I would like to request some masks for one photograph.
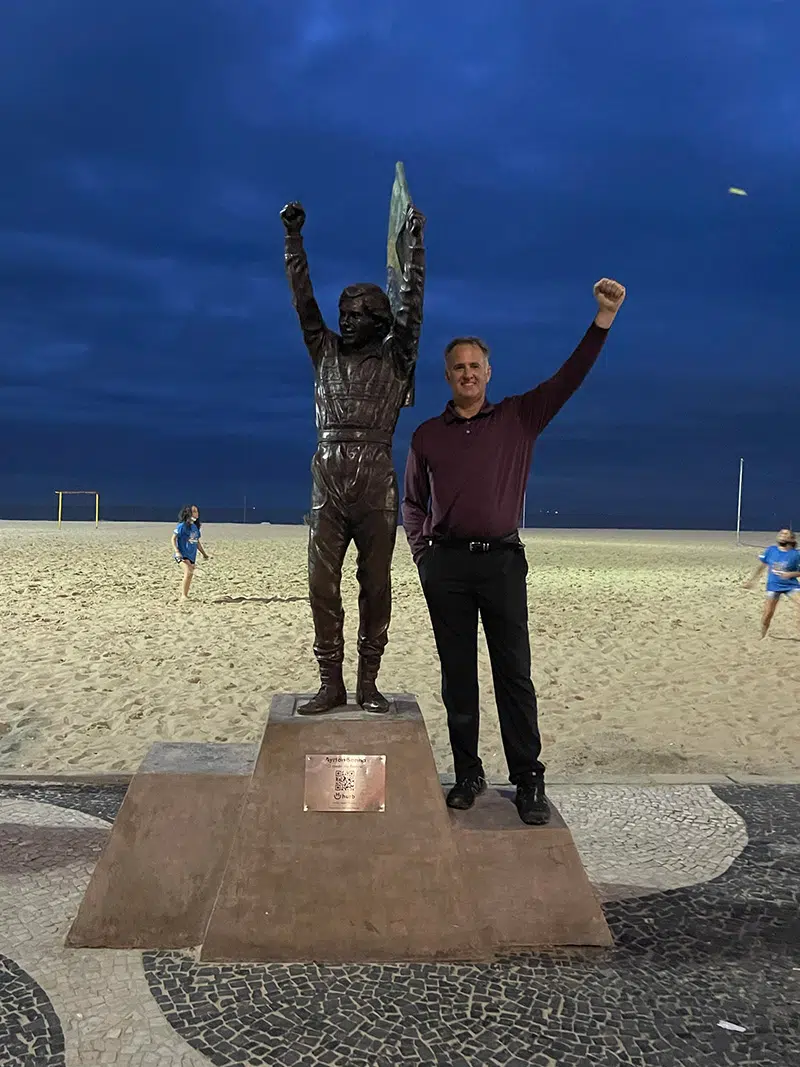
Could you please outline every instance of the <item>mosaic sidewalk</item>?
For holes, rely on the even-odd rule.
[[[124,788],[0,785],[0,1063],[5,1067],[188,1067],[248,1065],[255,1067],[391,1067],[404,1064],[455,1067],[586,1067],[710,1067],[717,1064],[783,1067],[800,1062],[800,786],[553,787],[552,794],[571,827],[592,882],[603,899],[617,945],[611,950],[518,955],[489,964],[345,966],[202,966],[188,953],[66,950],[64,938],[124,793]],[[743,1027],[743,1031],[721,1028],[720,1021]]]

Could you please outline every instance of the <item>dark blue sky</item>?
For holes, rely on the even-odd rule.
[[[428,285],[415,408],[402,413],[395,444],[399,468],[415,424],[442,409],[448,394],[442,375],[441,347],[453,333],[482,333],[493,347],[493,396],[532,388],[567,356],[593,316],[592,285],[603,274],[623,280],[630,295],[597,368],[539,443],[529,490],[530,515],[557,508],[564,523],[723,526],[735,521],[738,457],[746,460],[744,525],[771,527],[800,516],[800,484],[795,445],[800,409],[796,379],[800,230],[800,8],[787,0],[679,0],[669,3],[505,0],[499,4],[410,0],[401,6],[350,0],[68,0],[5,0],[0,14],[0,511],[17,502],[49,503],[55,487],[99,488],[106,503],[238,505],[245,491],[266,518],[298,521],[307,506],[314,441],[312,377],[283,276],[280,206],[297,197],[307,208],[306,241],[318,297],[331,325],[340,288],[356,280],[384,281],[388,199],[395,159],[404,159],[414,200],[428,216]]]

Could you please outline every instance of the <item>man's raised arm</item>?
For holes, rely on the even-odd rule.
[[[400,305],[394,321],[394,350],[404,373],[409,373],[416,363],[422,323],[425,274],[425,251],[423,241],[425,218],[412,204],[408,210],[405,222],[408,256],[404,267],[399,290]]]
[[[301,231],[305,221],[305,212],[300,203],[292,202],[284,207],[280,214],[286,232],[285,241],[285,268],[292,295],[292,301],[299,319],[305,343],[313,362],[318,362],[327,329],[314,295]]]
[[[430,485],[426,465],[416,448],[412,437],[405,470],[402,506],[402,521],[414,562],[418,563],[421,556],[427,546],[424,530],[430,496]]]
[[[581,385],[599,356],[608,334],[609,329],[626,295],[625,287],[609,279],[602,279],[594,285],[594,295],[598,305],[598,311],[593,322],[573,353],[553,376],[530,391],[515,398],[520,416],[533,436],[538,436]]]

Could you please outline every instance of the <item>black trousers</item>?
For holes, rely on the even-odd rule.
[[[536,693],[531,678],[526,579],[529,567],[521,543],[475,554],[465,548],[436,544],[426,550],[419,562],[419,572],[430,615],[441,666],[442,690],[457,781],[484,772],[478,752],[479,732],[479,697],[477,652],[479,615],[483,624],[491,665],[502,740],[511,781],[514,785],[531,772],[543,772]]]

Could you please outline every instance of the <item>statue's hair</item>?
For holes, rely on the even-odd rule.
[[[391,324],[393,317],[391,307],[388,296],[380,286],[370,283],[360,283],[349,286],[342,291],[339,300],[339,307],[344,300],[362,299],[369,312],[381,321]]]
[[[484,357],[488,360],[490,352],[489,346],[479,337],[471,335],[467,336],[460,336],[452,339],[445,348],[444,353],[445,362],[453,350],[460,345],[469,345],[477,348],[483,353]]]

